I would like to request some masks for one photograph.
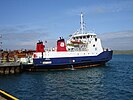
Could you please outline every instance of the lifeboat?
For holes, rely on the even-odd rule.
[[[82,44],[84,43],[80,40],[71,40],[71,43],[76,44]]]

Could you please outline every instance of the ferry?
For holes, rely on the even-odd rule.
[[[45,50],[45,43],[44,45],[42,41],[39,41],[36,45],[36,52],[34,52],[33,57],[33,63],[35,68],[49,69],[72,68],[72,69],[76,68],[80,68],[96,66],[102,65],[111,60],[113,51],[109,49],[104,49],[102,46],[101,41],[94,32],[85,32],[85,26],[83,17],[83,13],[81,13],[80,18],[80,30],[71,35],[68,40],[65,41],[65,39],[61,37],[57,41],[57,47],[56,47],[51,50]]]

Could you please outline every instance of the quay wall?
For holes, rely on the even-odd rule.
[[[0,75],[12,74],[19,73],[21,72],[22,68],[21,69],[21,64],[16,62],[7,62],[3,63],[0,63]]]

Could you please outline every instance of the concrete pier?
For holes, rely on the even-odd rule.
[[[21,68],[20,63],[14,62],[7,62],[5,63],[0,63],[0,75],[12,74],[19,73],[21,72]]]

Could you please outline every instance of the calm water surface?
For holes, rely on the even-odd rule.
[[[77,69],[73,71],[72,70],[64,71],[58,71],[38,72],[26,72],[21,74],[11,75],[0,76],[0,89],[6,90],[7,91],[17,97],[21,100],[133,100],[133,55],[114,55],[112,60],[106,64],[106,66],[82,69]]]

